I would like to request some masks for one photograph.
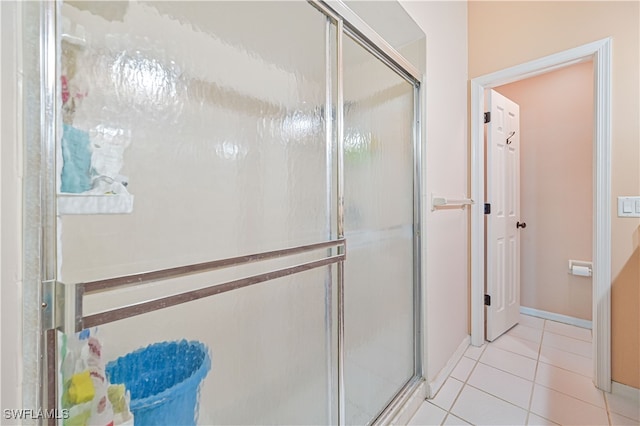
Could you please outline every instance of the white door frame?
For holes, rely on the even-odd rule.
[[[485,178],[483,113],[485,100],[484,90],[535,76],[587,60],[594,60],[594,102],[595,106],[594,145],[594,168],[593,281],[593,331],[594,384],[603,391],[611,392],[611,296],[611,78],[611,37],[578,47],[472,79],[471,90],[471,198],[477,201],[471,208],[471,344],[478,347],[484,343],[484,277],[485,271],[484,258],[485,254],[484,243],[484,182]]]

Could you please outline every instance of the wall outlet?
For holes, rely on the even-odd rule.
[[[618,198],[618,217],[636,217],[640,218],[640,196],[623,196]]]

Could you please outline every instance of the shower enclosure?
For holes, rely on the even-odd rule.
[[[39,108],[40,132],[26,133],[27,163],[37,178],[27,184],[25,211],[31,208],[43,213],[36,219],[44,231],[37,236],[42,255],[39,267],[42,343],[42,406],[57,407],[62,391],[58,369],[60,336],[98,327],[104,359],[111,360],[151,343],[184,339],[203,342],[211,354],[211,370],[200,386],[198,422],[202,424],[365,424],[386,419],[422,381],[420,282],[420,103],[422,74],[399,50],[416,51],[411,39],[392,46],[342,2],[68,2],[25,5],[25,16],[40,17],[36,25],[25,27],[25,43],[41,41],[35,71],[25,86],[25,108]]]

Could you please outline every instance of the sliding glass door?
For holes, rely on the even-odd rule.
[[[344,91],[345,237],[348,242],[348,260],[345,264],[345,366],[346,420],[348,424],[363,424],[373,420],[415,374],[414,247],[414,86],[353,39],[344,37]]]
[[[86,373],[125,387],[132,413],[141,422],[149,416],[171,422],[160,409],[190,385],[194,400],[185,410],[192,420],[204,424],[364,424],[374,421],[420,373],[419,328],[419,220],[417,98],[419,83],[365,37],[360,37],[343,15],[323,3],[291,2],[69,2],[41,6],[55,15],[53,55],[43,54],[44,66],[56,75],[54,86],[46,86],[55,101],[47,157],[54,165],[41,179],[56,183],[51,211],[53,248],[45,254],[45,263],[56,272],[42,290],[58,309],[43,322],[59,332],[55,340],[47,338],[48,392],[56,398],[56,405],[79,422],[86,418],[101,422],[123,408],[120,400],[106,402],[106,389],[93,382],[94,390],[78,396]],[[201,353],[183,358],[174,349],[183,342]],[[171,350],[172,364],[162,364],[157,349]],[[83,356],[94,350],[101,347],[88,364]],[[180,410],[166,408],[166,416]]]
[[[175,276],[169,269],[250,255],[266,257],[266,253],[326,242],[336,237],[330,221],[333,208],[332,145],[327,146],[327,102],[336,95],[327,90],[327,17],[305,2],[159,2],[66,2],[62,4],[62,154],[69,152],[62,167],[59,201],[61,269],[59,279],[65,283],[85,283],[86,290],[99,286],[91,283],[133,275],[144,281],[143,272],[158,271],[157,279],[133,286],[111,281],[99,291],[84,291],[83,318],[113,310],[98,327],[105,363],[157,342],[188,340],[205,344],[212,366],[200,384],[198,418],[202,424],[328,424],[337,422],[337,404],[332,392],[336,327],[331,315],[335,266],[324,266],[207,297],[171,306],[182,294],[200,295],[194,292],[267,274],[323,258],[326,248],[244,264],[237,260],[228,267]],[[111,322],[124,307],[163,299],[167,307]],[[82,147],[91,152],[83,171],[79,164]],[[82,171],[88,187],[78,188],[76,177]]]

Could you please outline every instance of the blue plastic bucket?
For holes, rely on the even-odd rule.
[[[207,348],[203,343],[183,340],[175,342],[163,342],[150,345],[123,356],[107,364],[106,372],[111,384],[124,384],[131,394],[130,409],[134,416],[135,425],[195,425],[197,420],[199,395],[199,385],[209,371],[211,363]]]

